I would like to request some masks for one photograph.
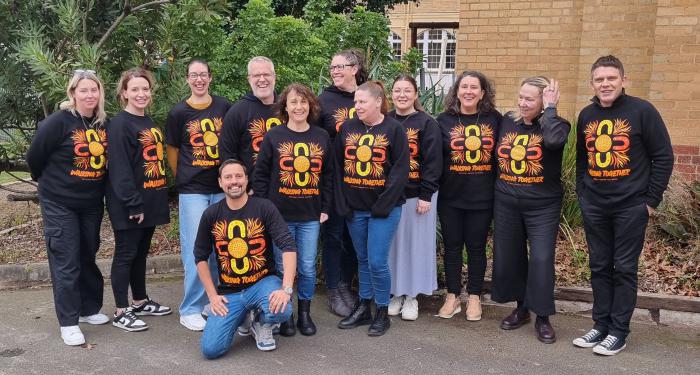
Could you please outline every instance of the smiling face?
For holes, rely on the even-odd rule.
[[[467,114],[472,114],[478,112],[478,104],[484,95],[484,91],[481,86],[479,79],[477,77],[469,76],[464,76],[460,82],[458,87],[457,96],[460,102],[460,112]]]
[[[309,107],[310,109],[309,101],[304,97],[292,89],[287,96],[286,103],[286,111],[290,122],[301,124],[306,123],[309,115]]]
[[[356,82],[355,75],[358,71],[358,67],[354,65],[346,58],[340,55],[336,55],[332,59],[329,70],[331,78],[333,81],[333,85],[345,91],[355,91],[351,89],[356,88]]]
[[[248,74],[248,81],[254,95],[262,101],[265,102],[274,100],[275,81],[276,77],[271,64],[266,61],[255,61],[250,64],[250,68]]]
[[[524,119],[526,123],[531,123],[533,119],[541,113],[543,109],[542,93],[538,87],[529,84],[525,84],[521,86],[519,93],[518,104],[520,112],[520,116]]]
[[[375,97],[367,90],[356,90],[354,97],[354,101],[356,113],[359,119],[366,123],[373,123],[381,114],[381,103],[382,99],[379,97]]]
[[[597,68],[592,72],[591,83],[595,96],[599,99],[601,106],[606,107],[610,107],[617,98],[621,95],[626,83],[626,77],[622,76],[619,70],[614,67],[601,66]]]
[[[228,199],[235,199],[241,198],[245,194],[248,181],[247,177],[242,166],[234,163],[224,166],[218,179],[219,185]]]
[[[142,113],[150,103],[151,99],[151,88],[148,80],[142,77],[134,77],[127,82],[126,89],[122,94],[123,98],[127,101],[126,109],[132,112]]]
[[[204,96],[208,94],[209,88],[211,81],[211,76],[209,73],[208,67],[204,64],[199,62],[193,62],[188,69],[187,77],[187,81],[193,96]]]
[[[404,80],[399,80],[394,83],[392,90],[392,100],[397,111],[398,112],[412,112],[414,109],[414,103],[417,97],[417,93],[415,89],[412,84],[408,81]]]
[[[79,81],[73,92],[75,103],[75,109],[84,116],[92,116],[99,103],[100,95],[98,83],[90,79],[84,78]]]

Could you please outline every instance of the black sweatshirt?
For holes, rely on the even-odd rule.
[[[382,122],[374,126],[366,126],[358,117],[345,121],[335,141],[335,184],[334,195],[337,212],[343,216],[348,216],[352,210],[363,211],[370,211],[373,217],[387,217],[396,206],[402,205],[405,201],[403,194],[408,181],[410,152],[405,131],[399,122],[387,115]]]
[[[496,164],[495,147],[497,139],[498,129],[503,115],[494,110],[489,112],[468,115],[443,112],[437,118],[442,133],[443,157],[443,167],[438,204],[461,209],[488,209],[492,207],[496,172]]]
[[[331,206],[333,177],[332,172],[333,157],[329,137],[326,131],[314,125],[304,132],[291,131],[286,124],[271,129],[264,138],[256,164],[253,188],[256,196],[270,199],[280,211],[285,220],[295,222],[318,221],[322,212],[328,214]]]
[[[341,126],[345,120],[355,117],[354,100],[354,92],[348,92],[339,89],[332,85],[325,88],[318,98],[321,109],[318,125],[324,128],[328,133],[333,143]]]
[[[110,157],[108,169],[107,206],[113,228],[119,230],[150,227],[169,222],[169,213],[165,161],[165,146],[162,132],[148,116],[139,116],[122,110],[107,125],[107,133],[110,140],[108,150]],[[144,221],[139,225],[136,220],[129,219],[129,216],[144,213]]]
[[[418,111],[406,116],[398,115],[394,110],[387,114],[399,121],[406,131],[410,153],[409,166],[409,179],[405,191],[405,199],[417,198],[430,203],[432,195],[438,190],[440,176],[442,172],[442,143],[440,127],[436,121],[429,115],[422,111]]]
[[[103,205],[107,157],[106,153],[107,137],[104,127],[92,125],[92,118],[82,118],[65,109],[54,113],[39,123],[38,128],[26,155],[26,159],[32,179],[39,182],[38,195],[69,207],[80,208]]]
[[[580,112],[577,122],[577,191],[580,197],[595,205],[616,208],[622,208],[644,203],[653,208],[657,207],[661,201],[672,172],[674,158],[671,142],[665,125],[658,111],[648,102],[642,99],[627,95],[623,92],[608,108],[601,107],[596,98]]]
[[[201,109],[194,108],[185,101],[180,102],[173,107],[168,114],[166,122],[166,144],[179,149],[177,167],[176,186],[179,193],[204,194],[211,194],[220,192],[217,179],[220,162],[219,140],[224,117],[232,105],[227,99],[219,96],[212,96],[212,101],[208,107]]]
[[[560,198],[563,193],[561,178],[561,168],[564,149],[571,127],[570,123],[557,115],[556,108],[550,107],[535,119],[531,125],[525,124],[523,120],[515,121],[511,115],[504,116],[501,122],[496,153],[498,160],[498,178],[496,184],[497,191],[519,198],[534,199]]]
[[[254,166],[261,143],[267,131],[272,127],[281,124],[280,120],[273,115],[273,104],[265,105],[251,93],[247,93],[244,97],[233,105],[226,114],[220,140],[220,146],[221,160],[234,159],[242,161],[246,167],[249,176],[253,176]]]
[[[217,291],[221,295],[236,293],[253,285],[264,277],[276,274],[272,242],[283,252],[296,252],[296,244],[288,229],[287,225],[279,212],[269,200],[249,196],[246,204],[238,210],[232,210],[225,199],[210,206],[203,212],[199,225],[194,248],[195,264],[209,259],[212,250],[216,251],[219,279]]]

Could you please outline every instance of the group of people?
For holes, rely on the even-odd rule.
[[[417,83],[411,76],[398,76],[387,89],[382,82],[368,80],[363,54],[348,49],[333,55],[329,68],[332,84],[317,97],[307,86],[294,82],[276,94],[274,63],[261,55],[250,60],[247,69],[251,91],[235,104],[208,92],[213,77],[206,60],[194,59],[186,67],[191,94],[168,113],[164,135],[145,112],[151,100],[152,75],[139,67],[123,73],[117,89],[124,110],[108,121],[104,112],[104,87],[93,71],[75,70],[60,110],[41,122],[26,158],[33,178],[37,178],[61,337],[69,346],[85,343],[78,323],[103,324],[111,320],[101,312],[103,280],[95,261],[105,197],[115,236],[112,285],[116,307],[112,325],[132,332],[149,328],[140,315],[168,315],[172,310],[148,297],[145,282],[146,257],[155,226],[169,222],[165,159],[173,174],[178,195],[181,254],[184,270],[184,294],[179,309],[181,325],[202,333],[201,350],[206,359],[227,353],[236,334],[253,336],[260,351],[276,349],[275,331],[284,336],[316,334],[311,314],[319,239],[329,310],[342,317],[337,328],[349,329],[368,324],[368,336],[381,336],[390,329],[390,315],[413,321],[418,318],[417,294],[431,294],[437,289],[436,228],[439,218],[443,240],[446,296],[437,316],[448,319],[461,312],[463,249],[467,250],[466,320],[480,321],[488,234],[493,221],[493,275],[491,297],[495,302],[516,302],[517,307],[500,322],[505,331],[528,324],[534,311],[536,338],[547,344],[557,339],[549,317],[554,314],[554,259],[562,200],[561,164],[572,125],[556,113],[560,95],[559,82],[540,76],[526,78],[519,87],[517,111],[501,114],[496,110],[494,84],[480,71],[466,71],[457,76],[446,97],[444,111],[434,119],[421,108]],[[624,94],[626,79],[622,63],[612,55],[599,58],[591,67],[592,102],[578,116],[576,184],[590,252],[594,328],[572,343],[607,356],[624,350],[637,290],[637,267],[649,215],[660,202],[674,165],[670,139],[660,115],[649,102]],[[296,320],[291,306],[296,279]],[[350,286],[357,277],[357,294]]]

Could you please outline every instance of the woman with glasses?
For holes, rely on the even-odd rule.
[[[99,233],[104,211],[103,201],[106,177],[106,153],[107,139],[105,130],[106,114],[104,110],[104,89],[102,83],[93,70],[76,70],[70,80],[66,90],[67,100],[60,104],[61,109],[40,122],[26,156],[32,179],[39,182],[38,189],[54,297],[54,302],[62,339],[66,345],[82,345],[86,341],[77,323],[104,324],[110,320],[106,315],[100,313],[103,301],[103,277],[95,262],[96,253],[100,245]]]
[[[328,298],[328,306],[331,312],[343,317],[347,316],[352,310],[357,300],[357,296],[351,291],[350,287],[357,270],[357,262],[354,249],[345,225],[345,219],[334,212],[330,212],[328,221],[324,224],[323,233],[323,247],[322,260]],[[367,74],[364,57],[361,52],[353,49],[347,49],[339,52],[333,56],[328,69],[333,83],[324,90],[318,98],[321,110],[318,125],[325,129],[333,142],[343,123],[347,120],[355,117],[354,96],[356,89],[367,80]]]
[[[201,331],[206,323],[202,316],[207,299],[206,294],[199,280],[195,266],[193,248],[199,221],[204,210],[224,197],[217,180],[220,157],[219,140],[224,118],[231,105],[225,97],[210,95],[209,91],[212,75],[208,63],[201,59],[192,59],[187,66],[187,80],[190,90],[189,97],[175,105],[168,114],[165,127],[168,163],[175,179],[179,202],[179,230],[182,260],[184,271],[184,294],[179,310],[181,324],[190,330]],[[209,261],[213,280],[217,279],[215,258],[213,253]]]
[[[169,223],[168,193],[165,166],[165,147],[163,134],[146,112],[151,102],[154,79],[151,73],[141,68],[133,68],[123,73],[117,86],[117,94],[123,109],[110,122],[108,127],[110,164],[106,198],[107,206],[115,237],[115,248],[111,271],[112,288],[116,306],[112,325],[127,331],[143,331],[149,326],[137,316],[147,315],[160,316],[170,314],[172,309],[150,299],[146,291],[146,260],[156,226]],[[131,287],[133,303],[128,305],[128,288]]]

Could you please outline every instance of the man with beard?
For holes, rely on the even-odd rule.
[[[208,207],[202,215],[195,243],[195,258],[198,274],[210,301],[211,311],[201,339],[201,349],[205,358],[212,359],[220,357],[229,350],[236,330],[242,324],[249,312],[253,315],[251,330],[258,349],[265,351],[277,349],[272,330],[275,325],[288,320],[292,312],[290,300],[296,267],[296,245],[282,216],[269,200],[248,196],[248,173],[244,163],[230,159],[220,164],[218,182],[225,195],[225,199]],[[216,253],[219,275],[218,288],[213,284],[207,261],[213,249]],[[282,265],[275,264],[272,246],[273,242],[282,252]],[[282,281],[275,273],[275,268],[281,266],[290,272],[285,272]]]

